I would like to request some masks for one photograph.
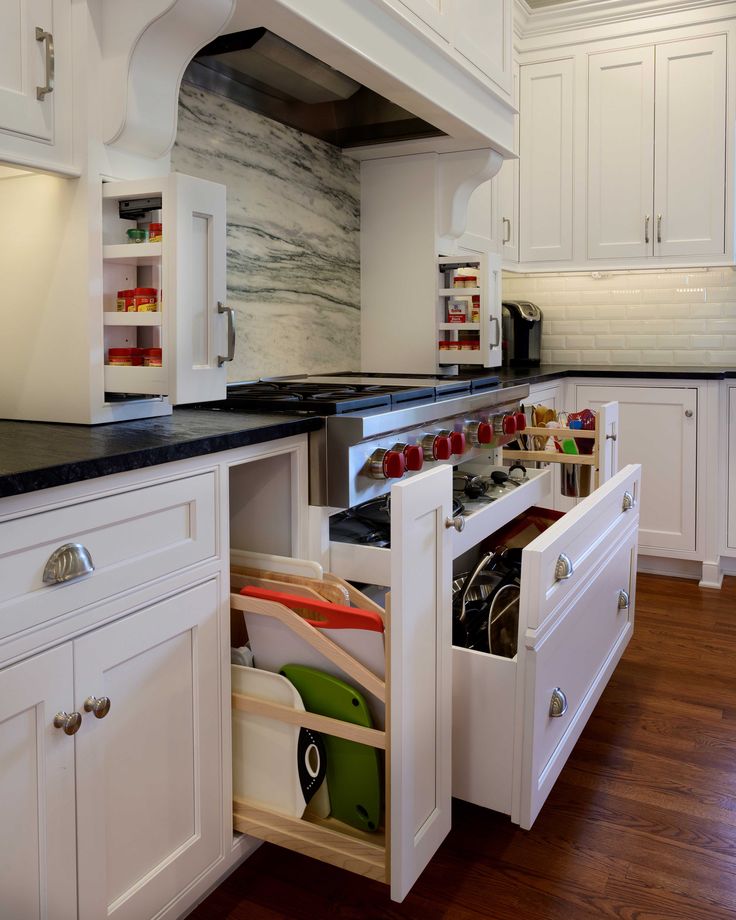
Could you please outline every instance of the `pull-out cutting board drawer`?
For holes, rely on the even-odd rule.
[[[211,471],[205,473],[0,522],[0,640],[19,632],[35,628],[41,624],[216,555],[215,511],[216,491],[215,473]],[[68,543],[82,544],[88,551],[95,571],[65,583],[49,584],[43,582],[44,568],[56,549]]]

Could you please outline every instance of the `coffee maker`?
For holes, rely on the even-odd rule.
[[[507,366],[539,366],[541,357],[542,312],[539,307],[529,301],[504,301],[502,305],[502,328],[503,364]]]

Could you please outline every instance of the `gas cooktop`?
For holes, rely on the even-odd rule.
[[[430,402],[498,386],[499,378],[493,374],[470,378],[375,374],[345,372],[326,375],[271,378],[228,385],[226,400],[218,406],[234,411],[257,410],[279,410],[307,411],[327,415],[334,415],[381,407],[398,406],[418,400]]]

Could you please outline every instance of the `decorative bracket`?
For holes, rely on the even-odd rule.
[[[504,157],[494,149],[482,149],[438,154],[438,236],[450,239],[456,239],[464,233],[467,224],[468,206],[473,192],[484,182],[492,178],[500,170]]]

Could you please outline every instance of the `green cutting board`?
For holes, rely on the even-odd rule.
[[[332,817],[364,831],[376,831],[381,823],[381,764],[377,749],[323,733],[327,759],[327,781]],[[306,710],[346,722],[372,728],[372,720],[363,696],[347,683],[322,671],[307,666],[291,664],[283,667],[280,673],[293,684],[299,693]]]

